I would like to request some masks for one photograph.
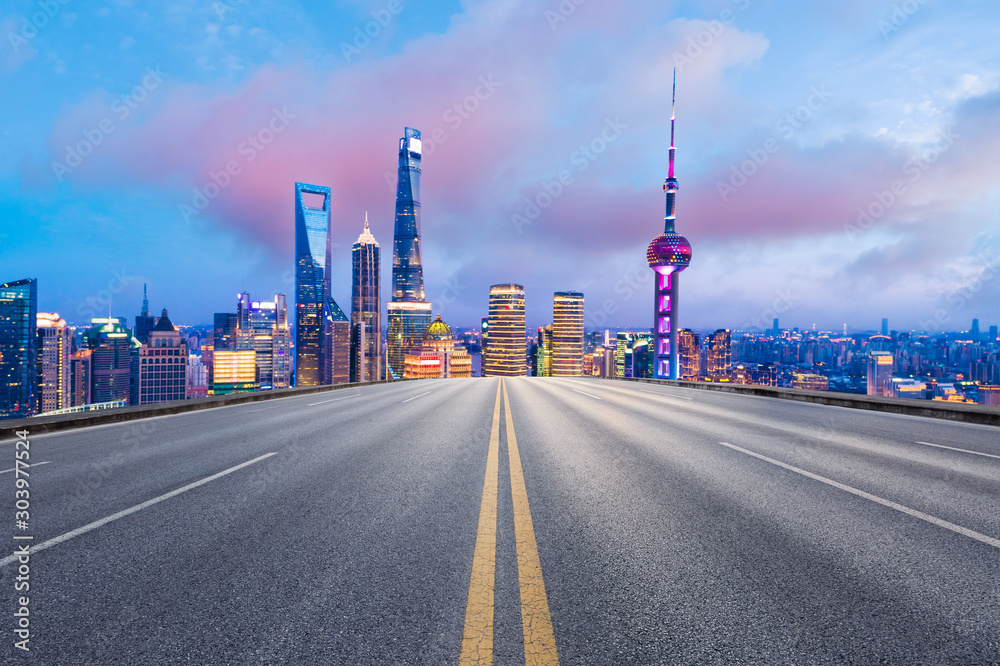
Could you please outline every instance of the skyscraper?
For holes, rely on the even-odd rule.
[[[131,354],[131,346],[140,344],[118,318],[96,318],[92,320],[92,327],[84,333],[87,348],[91,350],[91,403],[97,403],[116,401],[126,401],[130,400]]]
[[[71,407],[71,380],[70,376],[71,332],[65,320],[61,319],[57,313],[38,313],[37,318],[38,352],[38,377],[37,412],[42,413]]]
[[[431,304],[425,301],[420,242],[421,216],[421,197],[422,147],[420,131],[406,127],[399,144],[395,222],[394,229],[393,282],[392,302],[387,304],[389,326],[388,337],[388,363],[394,375],[401,378],[405,371],[405,355],[411,348],[422,345],[424,333],[431,322]]]
[[[235,350],[242,351],[251,350],[255,351],[256,383],[260,389],[285,388],[290,387],[290,331],[288,326],[286,298],[284,294],[276,294],[273,301],[253,301],[248,293],[244,293],[239,296],[238,309],[236,316],[237,328],[234,335],[236,342]]]
[[[881,335],[885,336],[889,336],[889,323],[888,318],[882,318],[881,327]]]
[[[295,334],[295,386],[314,386],[324,384],[325,350],[329,348],[326,323],[330,296],[330,276],[328,271],[331,258],[330,214],[331,188],[295,182],[296,301]]]
[[[143,284],[143,291],[144,295],[141,313],[135,319],[135,338],[143,344],[147,344],[150,331],[156,326],[156,318],[149,313],[149,305],[146,284]]]
[[[350,379],[351,347],[351,329],[350,320],[336,302],[331,299],[329,305],[326,316],[326,335],[325,339],[323,384],[332,385],[348,383]]]
[[[381,379],[381,345],[380,246],[370,231],[367,213],[364,228],[352,249],[352,292],[351,315],[352,344],[351,363],[351,381],[356,382],[377,381]]]
[[[718,329],[710,336],[708,344],[707,372],[711,378],[721,378],[728,377],[732,361],[732,346],[731,331],[727,329]]]
[[[535,368],[536,376],[543,377],[547,377],[552,376],[552,357],[553,335],[553,325],[539,327],[537,334],[538,336],[536,354],[536,361]]]
[[[973,342],[979,342],[981,335],[979,319],[975,317],[972,321],[972,325],[970,329],[970,336]]]
[[[489,300],[488,342],[483,354],[484,376],[525,376],[527,371],[525,308],[525,294],[523,286],[515,284],[491,285]]]
[[[36,413],[37,367],[37,279],[24,279],[0,284],[0,418],[24,418]]]
[[[214,313],[213,341],[213,349],[220,351],[228,350],[235,351],[237,347],[238,315],[235,313]]]
[[[700,373],[700,336],[688,329],[680,329],[678,333],[678,338],[680,361],[679,363],[680,367],[679,378],[687,380],[696,380]]]
[[[583,376],[584,329],[584,295],[578,292],[555,292],[554,297],[551,358],[551,376]]]
[[[137,397],[137,404],[146,404],[185,399],[187,390],[187,367],[188,361],[187,344],[170,320],[164,308],[156,325],[148,334],[147,343],[139,349]]]
[[[998,337],[998,326],[994,325],[989,327],[989,342],[996,342]]]
[[[867,366],[867,395],[874,396],[893,396],[892,381],[894,366],[894,358],[892,352],[870,351]]]
[[[677,181],[674,170],[676,148],[674,139],[676,98],[676,69],[674,75],[674,100],[671,121],[671,142],[669,150],[669,171],[664,186],[666,194],[666,211],[664,232],[652,240],[647,249],[647,262],[655,272],[654,317],[654,331],[655,346],[654,350],[655,378],[678,378],[679,355],[677,349],[679,274],[689,265],[692,254],[690,243],[675,231]]]

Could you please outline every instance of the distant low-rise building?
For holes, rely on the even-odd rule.
[[[444,378],[464,378],[471,377],[472,369],[471,357],[463,345],[456,346],[450,327],[438,315],[426,331],[422,346],[414,348],[405,356],[404,378],[409,379]]]
[[[825,391],[829,390],[829,380],[826,376],[806,373],[795,373],[791,388],[807,390]]]

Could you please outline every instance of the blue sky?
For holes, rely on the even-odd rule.
[[[292,294],[293,182],[300,179],[333,187],[334,296],[349,303],[350,249],[368,211],[383,252],[383,284],[390,277],[395,147],[405,125],[445,138],[424,161],[423,245],[427,296],[452,326],[472,326],[485,311],[489,284],[514,281],[526,285],[530,327],[549,321],[553,291],[575,289],[586,293],[588,326],[649,326],[651,273],[644,263],[645,246],[661,229],[672,68],[678,66],[678,229],[692,241],[695,257],[682,279],[682,325],[698,328],[767,324],[777,314],[785,326],[873,329],[886,315],[894,328],[966,329],[972,317],[1000,324],[1000,49],[995,38],[1000,6],[988,1],[804,2],[752,0],[604,3],[595,0],[424,2],[15,2],[0,7],[0,81],[9,101],[0,115],[0,279],[39,278],[40,307],[79,322],[106,312],[108,296],[115,314],[134,316],[147,282],[153,309],[168,308],[175,322],[208,323],[213,312],[234,309],[236,292]],[[181,207],[234,159],[241,171],[199,215],[184,217]],[[277,115],[286,123],[252,159],[238,148]],[[563,171],[573,179],[551,200],[544,195]],[[88,154],[70,167],[69,153],[83,142]]]

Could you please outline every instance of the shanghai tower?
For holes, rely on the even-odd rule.
[[[431,322],[431,304],[425,301],[420,244],[421,202],[421,172],[422,150],[420,131],[406,127],[399,144],[392,281],[392,301],[387,304],[388,322],[388,363],[393,375],[400,378],[404,375],[405,355],[411,348],[421,345],[425,331]]]
[[[679,286],[679,273],[689,265],[693,251],[686,238],[676,233],[675,227],[676,215],[676,197],[679,187],[674,171],[675,154],[674,135],[676,99],[676,70],[674,71],[673,108],[671,119],[671,134],[668,177],[663,186],[666,196],[666,210],[664,232],[652,240],[647,249],[647,259],[649,266],[656,272],[654,302],[655,378],[678,379],[678,327],[677,323]]]

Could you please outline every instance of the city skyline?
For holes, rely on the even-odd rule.
[[[547,294],[566,287],[588,293],[587,326],[637,326],[647,319],[648,270],[634,260],[658,203],[645,186],[663,172],[670,71],[677,65],[685,94],[684,146],[677,159],[685,174],[685,233],[699,249],[699,271],[686,273],[683,327],[769,325],[772,310],[792,325],[876,330],[883,316],[905,331],[933,321],[940,330],[962,330],[973,317],[989,320],[998,295],[993,127],[999,81],[989,39],[976,39],[996,9],[986,3],[922,4],[915,13],[893,19],[891,6],[796,7],[780,21],[773,8],[743,2],[642,4],[627,9],[584,4],[566,17],[553,8],[482,2],[394,14],[366,48],[353,46],[354,29],[374,20],[365,8],[323,9],[336,28],[329,36],[303,35],[312,58],[248,42],[249,30],[278,45],[290,36],[282,20],[263,27],[274,5],[161,16],[163,36],[197,32],[215,35],[216,43],[188,45],[218,58],[198,65],[168,54],[129,8],[114,9],[115,41],[106,45],[122,62],[100,60],[101,77],[86,69],[80,29],[103,46],[100,15],[61,13],[19,50],[4,53],[4,78],[27,94],[23,110],[9,110],[3,129],[12,149],[0,164],[3,255],[11,276],[37,276],[47,309],[75,322],[107,314],[106,294],[115,298],[114,313],[135,312],[144,282],[178,322],[204,323],[238,291],[292,293],[287,181],[322,182],[333,188],[334,299],[347,302],[350,270],[347,254],[363,211],[371,210],[372,234],[388,239],[394,182],[382,150],[404,125],[423,128],[427,154],[425,216],[427,296],[454,326],[471,326],[483,315],[478,296],[492,284],[514,279],[526,286],[529,327],[546,324]],[[527,60],[565,67],[586,39],[594,46],[584,68],[555,81]],[[522,47],[520,34],[532,39],[531,58],[496,58]],[[93,136],[80,163],[66,155]],[[427,76],[434,86],[393,85]],[[949,220],[946,238],[933,233],[941,219]],[[797,64],[783,55],[799,48],[805,54]],[[567,95],[567,87],[609,92]],[[946,48],[948,59],[933,55],[931,43]],[[39,273],[34,256],[53,257]],[[366,112],[342,100],[366,99]],[[114,127],[96,142],[104,118]]]

